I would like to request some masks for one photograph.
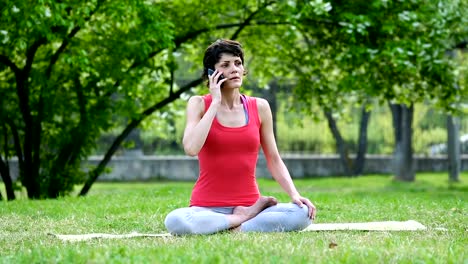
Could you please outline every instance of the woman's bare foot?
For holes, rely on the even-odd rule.
[[[243,206],[238,206],[234,208],[233,214],[246,216],[248,218],[247,220],[252,218],[256,216],[259,213],[266,208],[277,204],[277,202],[276,198],[269,196],[261,196],[256,202],[256,203],[251,206],[247,207]]]
[[[233,214],[228,217],[230,224],[230,228],[235,228],[239,226],[244,222],[254,217],[266,208],[277,204],[276,198],[269,196],[261,196],[253,205],[248,207],[244,206],[238,206],[233,209]]]

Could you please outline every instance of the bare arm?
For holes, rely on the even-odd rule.
[[[297,190],[293,182],[288,170],[279,154],[273,132],[273,123],[271,111],[269,104],[265,99],[257,98],[257,103],[261,124],[261,143],[266,160],[268,168],[273,177],[281,186],[291,198],[293,202],[301,206],[304,204],[309,207],[309,217],[313,219],[315,218],[316,210],[314,205],[306,198],[301,196]]]
[[[185,153],[190,156],[196,156],[204,145],[213,121],[215,117],[221,101],[221,95],[220,88],[222,84],[227,79],[224,79],[218,82],[218,78],[223,73],[217,70],[210,76],[209,75],[210,92],[212,96],[212,101],[209,107],[205,114],[205,106],[203,98],[200,96],[194,96],[189,99],[186,111],[186,125],[183,138],[183,144]]]
[[[212,102],[209,108],[205,114],[204,111],[205,105],[202,96],[194,96],[189,99],[186,111],[186,126],[184,131],[183,142],[184,150],[187,155],[194,156],[198,155],[205,142],[213,121],[216,115],[217,110],[219,106],[219,102]]]

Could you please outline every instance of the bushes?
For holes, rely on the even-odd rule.
[[[302,115],[284,111],[282,106],[277,116],[277,139],[279,148],[281,152],[290,152],[311,153],[330,154],[335,153],[335,141],[329,130],[326,120],[321,116],[319,122],[314,122],[312,118],[300,120]],[[415,154],[427,154],[429,146],[436,143],[446,143],[447,137],[445,125],[446,115],[438,112],[423,104],[417,104],[415,108],[413,127],[413,149]],[[367,150],[369,154],[389,154],[393,153],[394,147],[394,134],[391,114],[387,106],[375,106],[372,112],[368,130],[368,146]],[[344,120],[338,120],[338,125],[343,138],[347,143],[350,153],[355,153],[358,135],[360,112],[356,110],[350,110],[351,115]],[[464,131],[468,131],[468,121],[466,118],[461,120],[460,135]]]

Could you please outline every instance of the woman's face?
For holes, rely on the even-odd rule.
[[[240,88],[242,84],[244,69],[241,58],[237,56],[234,56],[230,54],[222,53],[219,61],[215,65],[215,69],[222,72],[224,76],[227,80],[223,84],[223,88]]]

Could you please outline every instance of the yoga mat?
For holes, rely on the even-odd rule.
[[[369,231],[413,231],[428,230],[425,226],[418,222],[413,220],[406,221],[391,221],[373,222],[351,223],[320,223],[312,224],[300,232],[319,231],[335,231],[346,230]],[[53,236],[63,241],[69,241],[73,242],[78,241],[82,241],[100,238],[111,239],[119,239],[141,237],[172,237],[169,233],[152,234],[134,232],[127,234],[110,234],[102,233],[80,234],[57,234],[49,233],[49,235]],[[439,230],[446,231],[446,228],[437,228],[434,230]]]
[[[144,237],[167,237],[172,236],[168,233],[154,234],[149,234],[133,232],[132,233],[126,234],[111,234],[101,233],[81,234],[77,234],[73,235],[67,234],[57,234],[49,233],[49,235],[53,236],[63,241],[69,241],[73,242],[78,241],[82,241],[94,239],[98,238],[119,239],[127,238]]]
[[[310,231],[331,231],[346,230],[369,231],[411,231],[426,230],[427,228],[419,222],[412,220],[406,221],[391,221],[373,222],[351,223],[320,223],[312,224],[303,230],[301,232]]]

